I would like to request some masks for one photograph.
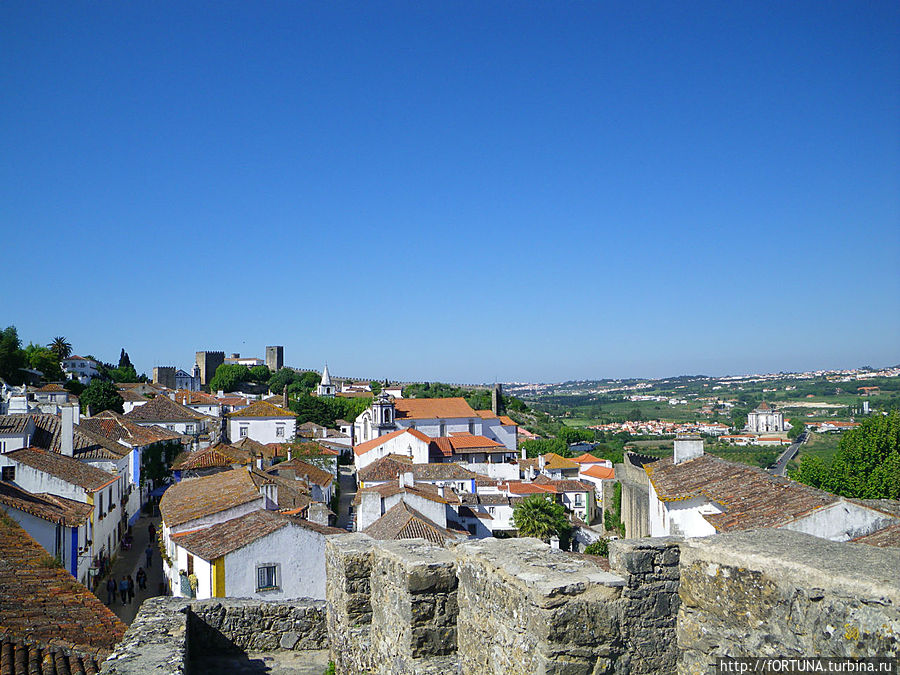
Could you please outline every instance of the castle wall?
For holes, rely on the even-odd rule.
[[[865,545],[832,542],[804,534],[781,530],[759,530],[688,540],[681,548],[680,606],[677,619],[678,673],[685,674],[714,672],[716,657],[727,655],[732,657],[893,656],[900,654],[900,585],[896,576],[900,566],[900,549],[882,549]]]
[[[634,466],[626,457],[625,463],[615,465],[615,475],[622,485],[621,500],[621,517],[624,524],[626,536],[630,538],[646,537],[650,535],[649,512],[649,480],[643,468]],[[604,494],[604,510],[607,506],[606,494]]]

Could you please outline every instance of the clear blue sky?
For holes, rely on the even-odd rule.
[[[124,345],[140,371],[167,364],[187,367],[201,348],[263,356],[265,344],[284,344],[288,364],[319,368],[325,360],[337,375],[471,382],[754,372],[900,363],[900,2],[701,2],[693,3],[525,2],[77,2],[0,4],[0,250],[4,264],[0,325],[15,324],[26,342],[67,335],[77,351],[114,361]]]

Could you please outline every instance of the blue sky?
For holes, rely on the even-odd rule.
[[[900,8],[897,2],[593,3],[102,2],[78,3],[4,2],[0,7],[0,246],[5,269],[0,325],[15,324],[26,342],[66,335],[78,351],[114,361],[124,345],[140,370],[170,364],[189,366],[199,348],[262,356],[265,344],[284,344],[288,364],[319,368],[326,359],[336,375],[466,382],[733,373],[895,364],[900,361]]]

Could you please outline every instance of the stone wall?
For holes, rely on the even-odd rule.
[[[679,566],[681,540],[675,537],[610,541],[610,569],[625,579],[621,608],[621,622],[622,638],[629,663],[629,672],[633,674],[674,672],[677,657],[676,636],[676,617],[680,605],[679,594],[680,573]]]
[[[157,597],[145,601],[122,641],[104,663],[101,672],[118,675],[142,675],[149,672],[156,672],[179,675],[190,671],[191,658],[201,659],[208,653],[287,650],[318,650],[328,648],[324,602],[309,600],[297,600],[290,603],[270,603],[249,599],[218,599],[195,601],[181,598]]]
[[[900,549],[882,549],[859,544],[836,543],[792,531],[761,530],[688,540],[681,550],[681,601],[677,625],[679,673],[713,673],[716,657],[895,656],[900,655]]]
[[[327,537],[325,554],[326,562],[326,597],[328,632],[332,658],[338,673],[371,672],[374,668],[369,637],[372,618],[372,608],[370,600],[370,583],[374,540],[360,532],[336,537]]]
[[[212,651],[224,649],[237,649],[242,651],[303,650],[328,649],[324,602],[304,599],[287,602],[261,602],[251,599],[229,599],[221,598],[190,602],[190,647],[192,651]]]
[[[649,521],[649,478],[640,463],[646,458],[628,451],[625,455],[624,462],[615,466],[616,479],[622,484],[621,505],[621,518],[625,526],[626,536],[630,538],[640,538],[649,536],[650,532]]]

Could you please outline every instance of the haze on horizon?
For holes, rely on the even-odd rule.
[[[263,357],[266,344],[283,344],[288,365],[320,369],[326,361],[337,375],[458,382],[529,381],[758,373],[896,364],[900,339],[900,6],[896,3],[747,3],[718,5],[497,3],[487,5],[158,3],[41,4],[7,1],[0,13],[0,251],[7,266],[0,326],[15,324],[25,343],[65,335],[79,352],[114,362],[123,346],[140,372],[161,364],[189,368],[198,349]]]

